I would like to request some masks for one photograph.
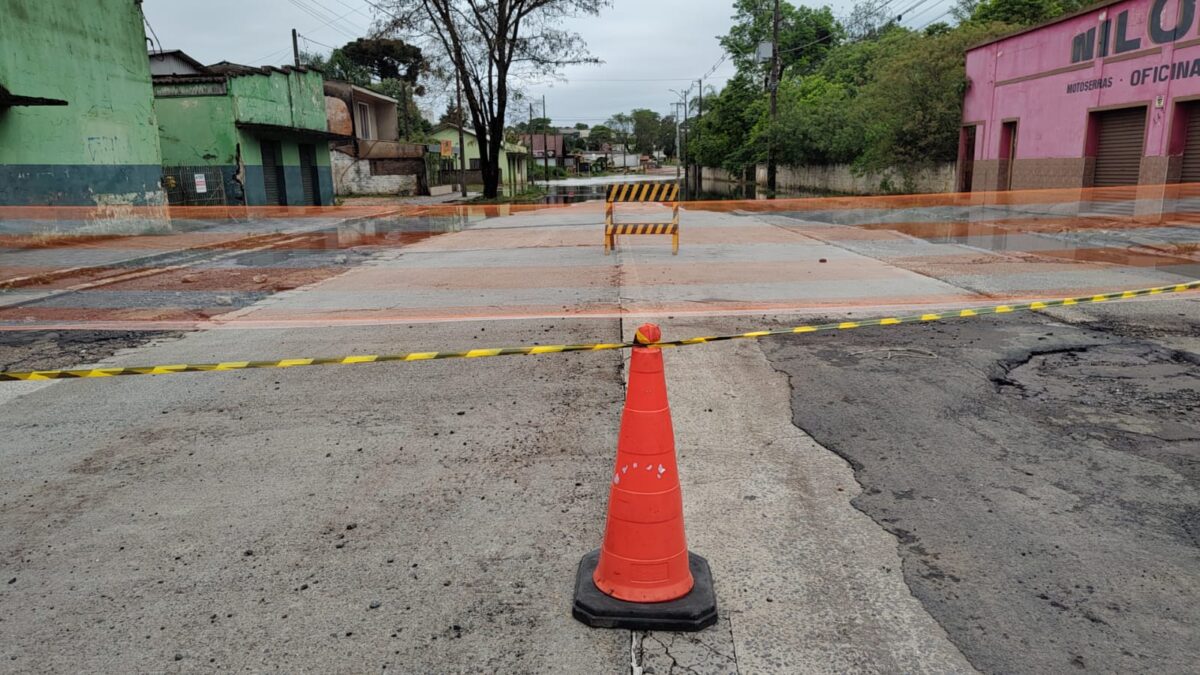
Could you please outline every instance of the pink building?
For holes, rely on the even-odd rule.
[[[1079,13],[971,48],[966,57],[968,88],[965,98],[959,162],[959,189],[964,191],[1057,188],[1200,182],[1200,27],[1195,0],[1126,0],[1102,3]]]

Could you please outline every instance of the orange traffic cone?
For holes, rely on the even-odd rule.
[[[646,346],[633,348],[626,402],[618,442],[617,461],[611,482],[608,520],[602,548],[583,557],[578,571],[573,616],[591,626],[623,628],[638,630],[699,630],[716,622],[717,610],[710,569],[704,558],[688,552],[683,520],[682,499],[661,349]],[[650,323],[637,330],[636,341],[645,346],[661,340],[661,329]]]

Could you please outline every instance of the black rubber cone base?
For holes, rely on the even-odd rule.
[[[716,600],[711,571],[704,557],[689,552],[689,567],[694,580],[694,588],[684,597],[673,601],[657,603],[631,603],[608,596],[598,589],[592,578],[599,561],[600,551],[596,550],[584,556],[578,567],[572,616],[590,627],[689,632],[699,631],[716,623],[718,617]]]

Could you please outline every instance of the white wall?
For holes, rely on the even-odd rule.
[[[341,152],[333,151],[331,153],[335,195],[339,196],[362,195],[415,195],[418,183],[416,175],[382,176],[372,176],[370,160],[357,160]]]
[[[738,177],[720,168],[708,167],[702,167],[702,180],[706,182],[712,181],[735,182],[739,182]]]
[[[894,193],[946,193],[955,191],[956,164],[951,162],[943,164],[907,176],[892,170],[879,173],[855,174],[849,165],[809,166],[779,166],[777,170],[777,192],[810,191],[863,195]],[[757,186],[765,187],[767,180],[766,165],[758,165],[757,170]]]

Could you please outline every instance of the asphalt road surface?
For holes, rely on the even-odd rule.
[[[690,347],[665,353],[691,547],[712,564],[722,616],[717,626],[698,634],[590,630],[569,616],[577,560],[600,543],[625,381],[624,355],[616,352],[0,385],[0,672],[198,672],[202,671],[658,673],[801,672],[1192,672],[1200,642],[1200,495],[1198,483],[1200,314],[1195,296],[1177,296],[1049,312]],[[680,257],[660,239],[624,241],[616,255],[604,258],[594,205],[476,219],[467,228],[402,246],[375,246],[311,284],[248,297],[204,330],[118,333],[94,354],[77,333],[26,332],[7,340],[9,360],[43,367],[76,365],[75,360],[135,365],[627,340],[650,317],[672,338],[900,312],[900,308],[991,304],[997,299],[1152,286],[1182,280],[1178,269],[1069,260],[786,216],[689,211]],[[214,289],[121,287],[35,310],[35,320],[171,300],[166,310],[201,306]]]
[[[822,445],[850,462],[863,491],[853,504],[898,539],[907,585],[975,667],[986,672],[1186,672],[1195,668],[1200,608],[1194,600],[1200,592],[1200,356],[1194,349],[1200,340],[1193,302],[1165,302],[1141,316],[1102,319],[1085,315],[1070,323],[1040,316],[921,326],[901,332],[866,330],[826,340],[763,343],[769,360],[801,385],[792,390],[793,421]],[[1162,337],[1190,339],[1193,351],[1163,343]]]

